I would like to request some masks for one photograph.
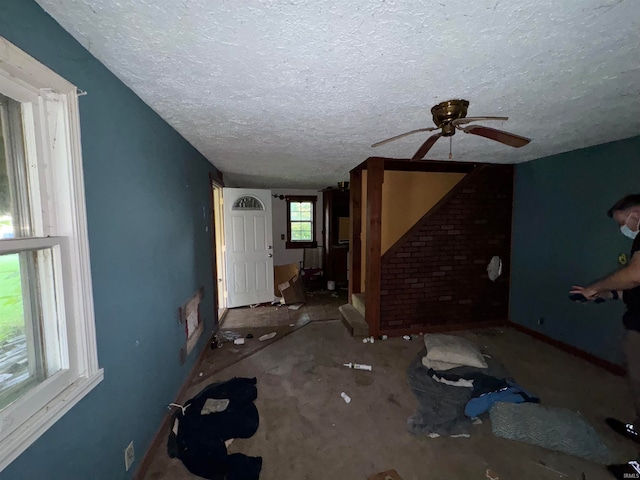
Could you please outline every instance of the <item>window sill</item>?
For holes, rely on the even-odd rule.
[[[311,242],[304,242],[298,241],[294,242],[290,241],[286,241],[286,249],[294,249],[313,248],[317,248],[317,241]]]
[[[22,453],[56,422],[103,380],[105,372],[101,369],[90,377],[82,377],[78,379],[22,425],[0,442],[0,471],[2,471]]]

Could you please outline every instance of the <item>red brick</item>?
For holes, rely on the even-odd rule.
[[[449,198],[403,238],[404,246],[396,246],[389,254],[385,254],[383,264],[382,287],[389,295],[384,295],[381,322],[387,328],[416,328],[420,325],[452,325],[507,317],[508,287],[488,288],[485,270],[487,259],[497,254],[509,259],[513,174],[512,167],[498,166],[485,166],[464,184],[464,188],[456,187]],[[484,317],[471,309],[472,300],[483,295]],[[405,279],[397,279],[399,275],[409,275],[406,279],[416,279],[414,283],[403,284]],[[402,322],[390,327],[387,321]],[[509,283],[507,275],[500,281]],[[438,300],[449,296],[451,300]],[[402,272],[391,270],[402,268]]]

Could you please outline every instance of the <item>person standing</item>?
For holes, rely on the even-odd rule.
[[[608,276],[586,287],[574,285],[570,291],[571,294],[583,295],[586,300],[590,301],[598,299],[622,299],[626,305],[627,309],[623,316],[623,323],[627,332],[622,346],[625,357],[629,384],[635,408],[636,420],[626,422],[611,418],[606,418],[606,423],[616,432],[640,444],[640,237],[638,233],[640,229],[640,194],[632,194],[624,197],[614,204],[607,213],[618,225],[622,234],[633,240],[630,259],[627,265]],[[638,462],[631,462],[627,464],[609,466],[609,470],[622,478],[623,473],[640,473],[637,469]]]

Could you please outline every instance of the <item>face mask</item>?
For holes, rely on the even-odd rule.
[[[633,240],[637,237],[638,233],[638,230],[634,231],[629,228],[631,227],[628,227],[626,223],[627,223],[632,214],[630,214],[627,218],[624,225],[620,228],[622,234],[627,237]],[[639,223],[638,227],[640,227],[640,221],[640,219],[638,223]]]
[[[638,231],[633,231],[626,225],[625,225],[620,228],[622,234],[627,237],[633,240],[635,239],[638,233]]]

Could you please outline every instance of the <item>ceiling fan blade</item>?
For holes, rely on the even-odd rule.
[[[373,147],[377,147],[396,140],[416,133],[433,131],[439,129],[436,127],[432,127],[428,128],[425,128],[413,130],[393,137],[387,139],[370,145]]]
[[[425,141],[412,158],[412,160],[420,160],[424,158],[427,153],[441,136],[441,133],[438,133],[431,136]]]
[[[491,128],[478,125],[472,125],[462,129],[465,133],[469,133],[485,137],[516,148],[522,147],[528,144],[531,140],[531,139],[507,132]]]
[[[457,119],[450,122],[455,125],[458,125],[470,123],[478,121],[507,121],[509,117],[484,116],[482,117],[469,117]]]

